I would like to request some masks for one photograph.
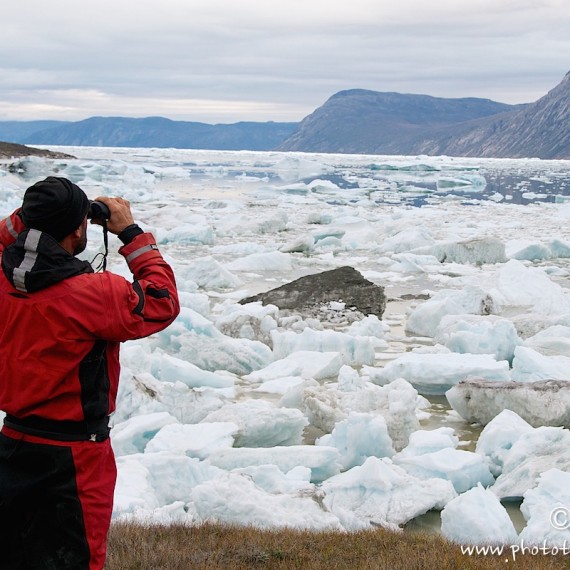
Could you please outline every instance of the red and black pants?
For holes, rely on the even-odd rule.
[[[101,570],[105,563],[107,535],[110,524],[116,475],[115,461],[109,438],[102,441],[57,441],[23,433],[5,426],[0,434],[0,567],[4,570]]]

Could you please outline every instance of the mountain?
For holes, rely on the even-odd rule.
[[[438,98],[425,95],[386,93],[357,89],[340,92],[332,96],[325,104],[303,120],[295,133],[279,146],[279,150],[294,150],[301,151],[380,154],[417,154],[416,146],[429,138],[434,129],[439,129],[511,111],[512,106],[476,98],[452,99]]]
[[[196,122],[175,121],[160,117],[135,118],[115,117],[93,117],[85,120],[57,125],[44,129],[40,129],[14,140],[27,144],[76,146],[154,147],[161,148],[183,148],[229,150],[270,150],[287,138],[296,129],[297,123],[256,122],[241,122],[233,124],[221,124],[213,125]],[[0,137],[4,131],[0,121]]]
[[[570,159],[570,72],[568,72],[560,83],[536,102],[526,106],[522,109],[497,118],[488,124],[479,126],[454,138],[447,147],[446,154],[458,154],[465,156],[504,157],[536,157],[546,159]]]
[[[536,157],[544,159],[570,159],[570,71],[558,85],[536,102],[523,105],[509,105],[479,98],[441,98],[423,95],[353,89],[336,93],[300,123],[246,122],[213,125],[199,122],[174,121],[163,117],[132,118],[118,117],[94,117],[76,122],[52,121],[0,121],[0,139],[26,144],[76,146],[145,147],[223,150],[269,150],[310,152],[415,155],[419,154],[485,157]]]
[[[25,139],[35,132],[68,124],[66,121],[44,120],[36,120],[34,121],[0,121],[0,140],[12,141],[15,143],[23,143]]]
[[[412,155],[417,154],[492,157],[570,158],[570,72],[560,84],[535,103],[524,105],[508,105],[478,98],[448,99],[419,95],[353,90],[339,92],[301,122],[297,131],[279,146],[278,150],[289,151]]]

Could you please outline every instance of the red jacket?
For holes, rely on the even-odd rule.
[[[25,432],[45,436],[53,432],[54,438],[83,439],[86,432],[91,438],[104,439],[109,414],[114,411],[119,378],[119,342],[144,337],[166,328],[178,315],[179,305],[173,271],[162,257],[151,234],[139,234],[119,251],[125,258],[135,278],[133,283],[111,272],[94,273],[89,264],[70,255],[50,236],[36,230],[26,230],[17,212],[0,223],[0,247],[2,270],[0,274],[0,409],[7,413],[6,424]]]

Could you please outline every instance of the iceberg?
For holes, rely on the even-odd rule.
[[[421,353],[408,353],[387,363],[384,368],[375,370],[371,376],[371,380],[377,384],[385,385],[399,378],[405,378],[420,394],[435,395],[443,395],[453,386],[468,377],[476,376],[492,381],[504,382],[510,380],[509,365],[507,361],[498,361],[489,355],[446,353],[425,354]]]
[[[491,491],[484,489],[482,484],[476,486],[450,501],[441,512],[441,532],[447,539],[460,544],[490,545],[497,544],[511,545],[516,543],[518,536],[513,524],[507,512],[498,499]]]
[[[369,457],[362,466],[357,466],[346,472],[330,478],[321,485],[324,495],[323,503],[332,513],[336,515],[346,529],[354,531],[381,527],[397,531],[401,530],[401,526],[420,515],[432,509],[441,509],[457,495],[450,482],[439,479],[418,479],[410,475],[389,460]]]

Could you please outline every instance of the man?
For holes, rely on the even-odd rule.
[[[6,415],[0,437],[0,569],[101,569],[104,565],[116,475],[115,462],[109,439],[108,416],[114,411],[119,377],[119,342],[148,336],[167,327],[180,312],[173,270],[160,255],[153,236],[135,225],[128,201],[120,198],[98,197],[111,211],[107,228],[124,243],[119,252],[124,256],[134,277],[133,283],[111,272],[94,273],[89,263],[73,257],[85,249],[89,200],[80,188],[65,178],[49,177],[27,188],[21,208],[0,224],[0,408]]]

